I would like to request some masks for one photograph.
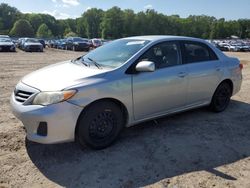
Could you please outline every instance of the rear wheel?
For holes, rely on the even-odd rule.
[[[97,149],[102,149],[107,147],[113,143],[119,135],[124,125],[124,119],[122,111],[115,103],[111,102],[102,101],[102,102],[95,103],[87,108],[80,117],[78,123],[78,129],[77,134],[78,140],[82,146],[86,144],[92,148]]]
[[[232,93],[232,89],[230,85],[226,82],[222,82],[217,88],[213,96],[210,106],[211,109],[216,112],[221,112],[225,110],[229,104]]]

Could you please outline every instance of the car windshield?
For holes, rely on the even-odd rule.
[[[12,41],[8,38],[0,38],[0,42],[10,42]]]
[[[81,38],[73,38],[73,41],[76,42],[88,42],[88,40]]]
[[[101,44],[101,41],[99,40],[94,40],[92,41],[96,44]]]
[[[34,39],[26,39],[26,42],[36,43],[40,42],[38,40]]]
[[[115,68],[122,65],[123,64],[137,52],[150,42],[151,41],[146,40],[126,39],[121,39],[109,43],[109,44],[100,47],[92,51],[84,56],[82,56],[82,60],[84,61],[88,61],[88,59],[91,59],[98,63],[101,66],[105,66],[113,68]]]

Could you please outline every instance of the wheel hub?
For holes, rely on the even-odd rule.
[[[113,132],[114,126],[116,123],[114,115],[110,112],[102,112],[96,116],[92,121],[90,127],[90,136],[96,139],[101,139],[109,136]]]

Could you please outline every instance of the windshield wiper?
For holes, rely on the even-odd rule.
[[[77,61],[81,60],[81,63],[84,64],[84,65],[89,67],[89,63],[88,65],[84,60],[84,58],[80,56],[80,57],[77,58],[73,60],[70,61],[73,62],[73,63]]]
[[[88,57],[87,59],[91,61],[98,69],[101,69],[101,65],[94,60]]]

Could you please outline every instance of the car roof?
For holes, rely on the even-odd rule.
[[[140,36],[128,37],[125,39],[129,39],[144,40],[155,41],[167,39],[176,40],[188,40],[199,41],[203,41],[204,43],[204,40],[196,38],[190,37],[179,36],[165,35],[149,35],[145,36]]]

